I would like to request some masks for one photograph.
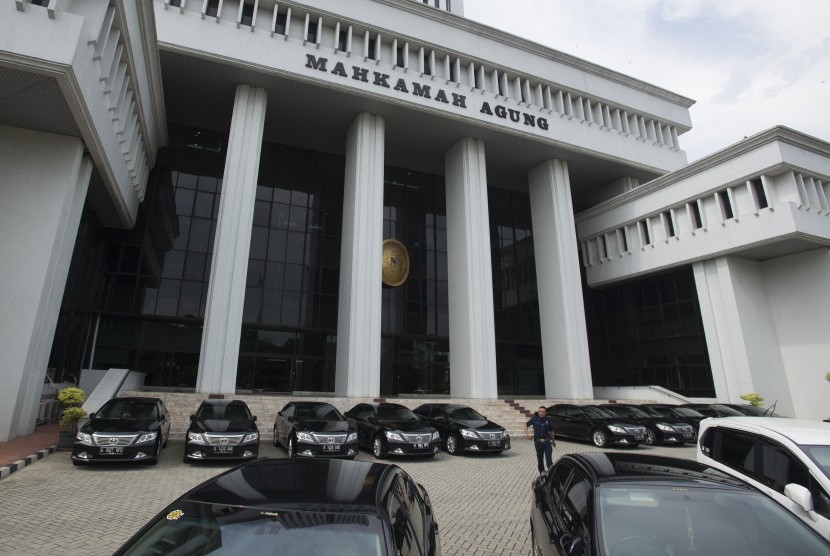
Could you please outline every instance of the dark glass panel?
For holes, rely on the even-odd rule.
[[[202,252],[207,252],[212,248],[211,219],[193,218],[191,222],[190,233],[190,237],[188,247],[189,251]]]
[[[254,259],[266,259],[266,256],[268,244],[268,229],[260,226],[256,226],[252,228],[251,241],[249,256]]]

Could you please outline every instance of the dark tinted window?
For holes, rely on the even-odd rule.
[[[714,454],[713,458],[732,468],[751,476],[755,476],[756,473],[755,452],[756,454],[754,436],[746,433],[720,428],[716,431]]]
[[[784,447],[776,443],[764,440],[760,444],[762,466],[761,471],[761,481],[767,486],[783,494],[785,486],[790,483],[796,483],[809,489],[809,473],[806,467]]]
[[[571,466],[562,463],[554,466],[554,469],[546,486],[547,493],[550,498],[550,503],[551,507],[558,507],[563,499],[564,492],[567,482],[572,470]]]
[[[589,516],[588,511],[591,488],[590,481],[579,472],[575,472],[570,484],[567,488],[562,509],[562,514],[571,533],[584,539],[587,544],[590,538],[589,529]]]

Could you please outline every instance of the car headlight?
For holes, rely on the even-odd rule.
[[[475,432],[471,430],[461,429],[460,431],[463,437],[472,439],[476,439],[479,437],[478,436]]]
[[[617,434],[624,434],[626,433],[625,429],[619,426],[615,425],[608,425],[609,430]]]
[[[92,445],[93,444],[92,440],[92,436],[90,434],[84,433],[79,431],[76,436],[76,440],[83,442],[83,443]]]
[[[437,430],[432,432],[431,440],[440,440],[440,433]]]
[[[510,437],[509,433],[505,430],[502,430],[504,440],[505,439],[509,439]]]
[[[353,433],[349,433],[349,434],[346,441],[347,443],[350,442],[356,441],[358,437],[356,432],[351,432]]]
[[[258,434],[259,433],[255,432],[254,433],[250,433],[245,436],[243,440],[243,443],[250,442],[254,441],[258,439]]]
[[[158,433],[156,432],[152,432],[150,433],[142,434],[135,443],[141,443],[153,441],[157,438]]]
[[[396,441],[400,442],[404,442],[404,440],[400,434],[394,432],[388,431],[386,431],[385,434],[387,438],[387,439]]]
[[[672,426],[665,424],[661,423],[657,423],[656,426],[659,430],[666,432],[675,432],[675,430]]]
[[[201,433],[192,432],[188,432],[188,442],[194,442],[200,444],[207,444],[207,443],[204,437]]]
[[[296,434],[298,441],[302,442],[311,443],[315,443],[314,437],[309,433],[303,432],[299,432],[299,430]]]

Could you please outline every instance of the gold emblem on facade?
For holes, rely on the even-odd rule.
[[[388,239],[383,242],[382,253],[382,280],[385,285],[394,287],[402,285],[408,277],[410,265],[408,252],[405,246],[400,241],[393,239]]]

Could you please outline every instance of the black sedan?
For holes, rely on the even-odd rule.
[[[700,421],[707,417],[691,408],[668,404],[651,403],[649,404],[639,404],[639,408],[650,415],[666,418],[675,419],[689,424],[694,428],[696,435],[699,428]]]
[[[274,425],[274,445],[281,445],[285,447],[289,457],[303,456],[316,457],[336,457],[353,459],[359,451],[357,432],[349,426],[345,416],[336,408],[329,403],[309,401],[288,402],[277,414]]]
[[[645,445],[666,444],[681,445],[685,443],[692,443],[696,441],[696,434],[694,428],[689,424],[677,419],[653,416],[647,413],[635,405],[625,404],[610,404],[600,404],[601,408],[612,413],[616,416],[637,423],[646,427],[646,434]]]
[[[432,457],[440,450],[440,436],[438,431],[421,420],[411,410],[399,404],[385,402],[360,403],[345,413],[350,425],[357,430],[359,444],[371,450],[377,459],[391,455]]]
[[[291,554],[354,556],[391,556],[405,554],[440,556],[439,531],[427,491],[398,466],[379,463],[310,458],[306,459],[277,459],[263,458],[242,464],[195,487],[169,505],[142,528],[114,554],[119,555],[172,554],[244,554],[248,556]]]
[[[465,452],[493,452],[500,453],[504,450],[510,449],[510,436],[503,427],[489,420],[474,409],[463,405],[443,403],[428,403],[417,407],[413,412],[430,425],[438,430],[443,444],[447,452],[454,455]]]
[[[73,445],[71,459],[75,466],[94,462],[142,462],[150,464],[158,463],[161,450],[166,444],[169,437],[170,419],[167,409],[161,399],[150,397],[123,397],[110,399],[97,411],[89,415],[90,420],[80,428]]]
[[[252,415],[246,403],[240,400],[208,399],[201,403],[195,414],[190,416],[190,424],[186,434],[183,461],[189,463],[195,461],[257,458],[259,449],[259,433],[256,423],[256,416]]]
[[[530,527],[534,555],[585,556],[624,556],[771,555],[830,555],[830,543],[797,517],[746,483],[705,465],[691,460],[630,453],[593,453],[563,455],[548,473],[541,475],[533,482]]]
[[[605,447],[609,445],[636,446],[646,441],[646,430],[643,426],[627,420],[619,418],[597,406],[589,405],[556,404],[547,408],[548,415],[551,419],[556,436],[567,437],[593,442],[596,447]]]
[[[745,416],[742,412],[722,404],[687,403],[689,404],[681,404],[680,407],[691,409],[701,414],[705,417],[718,417]]]

